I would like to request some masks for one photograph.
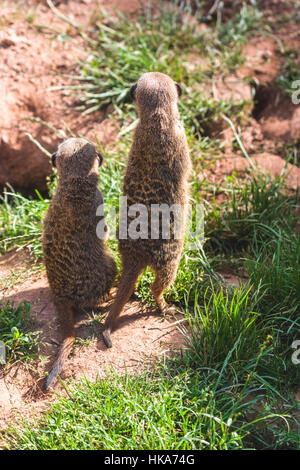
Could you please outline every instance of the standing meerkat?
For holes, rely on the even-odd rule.
[[[74,339],[75,315],[77,311],[94,309],[104,301],[109,292],[116,274],[116,265],[111,255],[106,251],[104,229],[102,240],[96,235],[96,227],[99,222],[103,222],[106,229],[104,218],[97,217],[96,213],[98,206],[103,204],[102,194],[97,187],[99,175],[99,167],[102,163],[102,157],[86,139],[71,138],[59,145],[58,150],[52,157],[52,164],[57,167],[58,177],[58,187],[50,205],[44,221],[43,242],[43,253],[47,276],[60,323],[63,341],[55,361],[49,374],[45,380],[43,388],[47,390],[60,371],[71,349]]]
[[[143,270],[148,266],[152,268],[156,276],[152,288],[152,293],[159,309],[164,312],[169,308],[163,297],[163,292],[174,281],[183,250],[185,222],[188,199],[188,178],[191,171],[191,164],[184,127],[181,122],[177,104],[181,93],[181,87],[165,74],[153,72],[143,74],[130,91],[137,108],[139,120],[134,136],[123,184],[123,194],[127,199],[128,215],[121,215],[119,227],[119,249],[122,260],[123,269],[115,299],[105,323],[103,333],[104,341],[107,347],[112,347],[110,335],[112,329],[125,304],[133,293],[137,279]],[[120,234],[128,229],[132,220],[129,210],[139,207],[135,205],[142,205],[147,208],[149,215],[152,207],[165,207],[170,208],[174,205],[180,208],[176,215],[176,221],[170,217],[170,237],[164,237],[161,218],[159,224],[159,230],[155,232],[149,225],[145,233],[139,238],[127,236]],[[177,228],[175,237],[175,221]]]

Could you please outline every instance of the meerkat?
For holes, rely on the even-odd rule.
[[[78,311],[94,309],[102,303],[107,297],[116,274],[116,263],[106,249],[107,228],[103,216],[99,217],[96,214],[98,207],[103,204],[102,192],[98,189],[99,168],[102,164],[103,158],[87,140],[79,138],[71,138],[59,145],[57,152],[52,155],[52,164],[57,168],[58,178],[58,185],[44,220],[43,239],[43,253],[47,276],[54,303],[58,314],[63,340],[56,359],[42,387],[47,390],[62,368],[65,361],[69,354],[74,341],[75,315]],[[96,229],[99,223],[104,222],[103,237],[99,238]]]
[[[110,334],[114,325],[124,306],[133,293],[137,279],[144,269],[148,266],[154,271],[156,276],[151,290],[160,312],[166,312],[169,307],[163,297],[164,290],[174,281],[183,250],[184,235],[189,188],[188,179],[191,172],[191,164],[185,132],[178,110],[178,100],[181,95],[181,87],[168,76],[162,73],[150,72],[142,75],[137,82],[131,87],[130,92],[137,109],[139,120],[133,139],[123,183],[123,194],[127,199],[128,214],[120,217],[119,230],[119,251],[121,256],[123,268],[115,299],[113,303],[104,325],[103,336],[106,347],[112,347]],[[142,204],[149,210],[156,205],[170,207],[175,205],[180,207],[177,233],[174,237],[175,220],[170,220],[170,239],[164,239],[160,221],[159,230],[152,239],[149,226],[147,234],[137,239],[127,238],[120,235],[123,228],[128,229],[133,218],[128,215],[130,211],[136,205]]]

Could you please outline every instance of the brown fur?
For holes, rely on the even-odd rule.
[[[57,153],[52,156],[56,158],[56,164],[58,172],[58,186],[47,213],[44,221],[43,244],[44,260],[49,283],[61,326],[63,342],[53,366],[44,384],[44,389],[48,388],[59,372],[71,349],[74,339],[74,317],[77,311],[94,309],[104,301],[110,289],[116,273],[116,266],[114,260],[106,251],[104,239],[99,239],[96,234],[96,225],[102,219],[96,216],[96,209],[103,202],[102,195],[97,187],[99,174],[99,156],[92,145],[83,139],[69,139],[59,146]]]
[[[181,204],[182,210],[180,222],[181,230],[181,237],[167,240],[159,239],[123,239],[119,239],[119,249],[123,264],[123,271],[119,284],[115,300],[107,317],[103,334],[105,343],[108,347],[112,346],[110,334],[116,320],[134,290],[136,282],[141,272],[149,265],[155,272],[156,277],[152,287],[152,292],[157,304],[161,311],[165,311],[168,307],[163,297],[164,290],[174,281],[183,249],[185,220],[186,216],[184,208],[188,201],[188,179],[191,169],[191,165],[184,128],[180,120],[177,104],[178,98],[181,93],[180,87],[167,75],[152,72],[143,74],[131,90],[139,115],[139,119],[130,153],[123,186],[123,193],[127,198],[128,209],[132,204],[142,203],[148,207],[152,204]],[[171,234],[174,227],[171,222]],[[129,217],[126,225],[130,223]]]

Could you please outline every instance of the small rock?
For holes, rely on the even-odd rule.
[[[252,159],[262,168],[268,172],[273,176],[279,176],[281,175],[286,176],[285,183],[290,187],[296,190],[299,185],[300,187],[300,168],[292,164],[288,163],[281,157],[273,154],[267,153],[262,153],[253,156]]]
[[[300,168],[287,162],[282,158],[280,156],[265,152],[260,154],[253,155],[251,158],[252,161],[257,163],[258,167],[262,168],[274,177],[281,175],[285,177],[285,181],[286,185],[293,189],[297,189],[300,185]],[[230,155],[224,155],[215,162],[210,168],[211,175],[210,178],[213,182],[220,181],[226,176],[230,175],[235,172],[244,172],[249,169],[249,162],[245,157]],[[198,177],[201,179],[205,176],[201,172]]]
[[[1,40],[0,43],[0,48],[7,48],[11,46],[15,45],[15,42],[12,40],[8,38]]]

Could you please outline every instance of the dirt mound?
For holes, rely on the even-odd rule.
[[[14,6],[12,2],[5,2],[1,7],[2,21],[6,25],[0,32],[0,51],[1,55],[0,74],[0,104],[2,111],[0,118],[0,192],[7,183],[26,194],[35,190],[46,191],[46,177],[52,172],[49,160],[29,138],[28,133],[50,152],[54,151],[57,145],[70,129],[77,135],[84,135],[87,139],[95,140],[95,134],[104,146],[115,137],[116,130],[111,122],[105,121],[105,115],[101,111],[90,116],[83,116],[75,108],[77,104],[75,96],[61,93],[57,88],[71,84],[72,80],[61,75],[76,75],[76,65],[79,59],[84,60],[86,55],[84,43],[78,31],[62,21],[45,5],[40,5],[40,2],[31,1],[25,3],[23,7]],[[74,22],[88,25],[93,12],[97,7],[97,1],[69,1],[61,4],[62,12],[70,17]],[[68,40],[63,38],[69,36]]]
[[[279,46],[275,39],[263,36],[253,36],[243,48],[242,54],[246,59],[244,65],[239,69],[238,73],[240,77],[250,77],[255,79],[260,84],[267,84],[273,81],[277,76],[280,70],[280,66],[282,62],[282,58],[279,53]]]
[[[285,161],[280,156],[265,152],[264,153],[253,155],[251,158],[252,162],[257,165],[259,169],[264,171],[273,176],[273,177],[282,176],[287,186],[293,189],[297,189],[300,185],[300,168]],[[229,175],[236,173],[240,176],[250,168],[250,162],[244,157],[233,155],[224,155],[213,164],[205,173],[201,172],[199,175],[199,179],[209,177],[209,180],[215,183],[219,182]]]

